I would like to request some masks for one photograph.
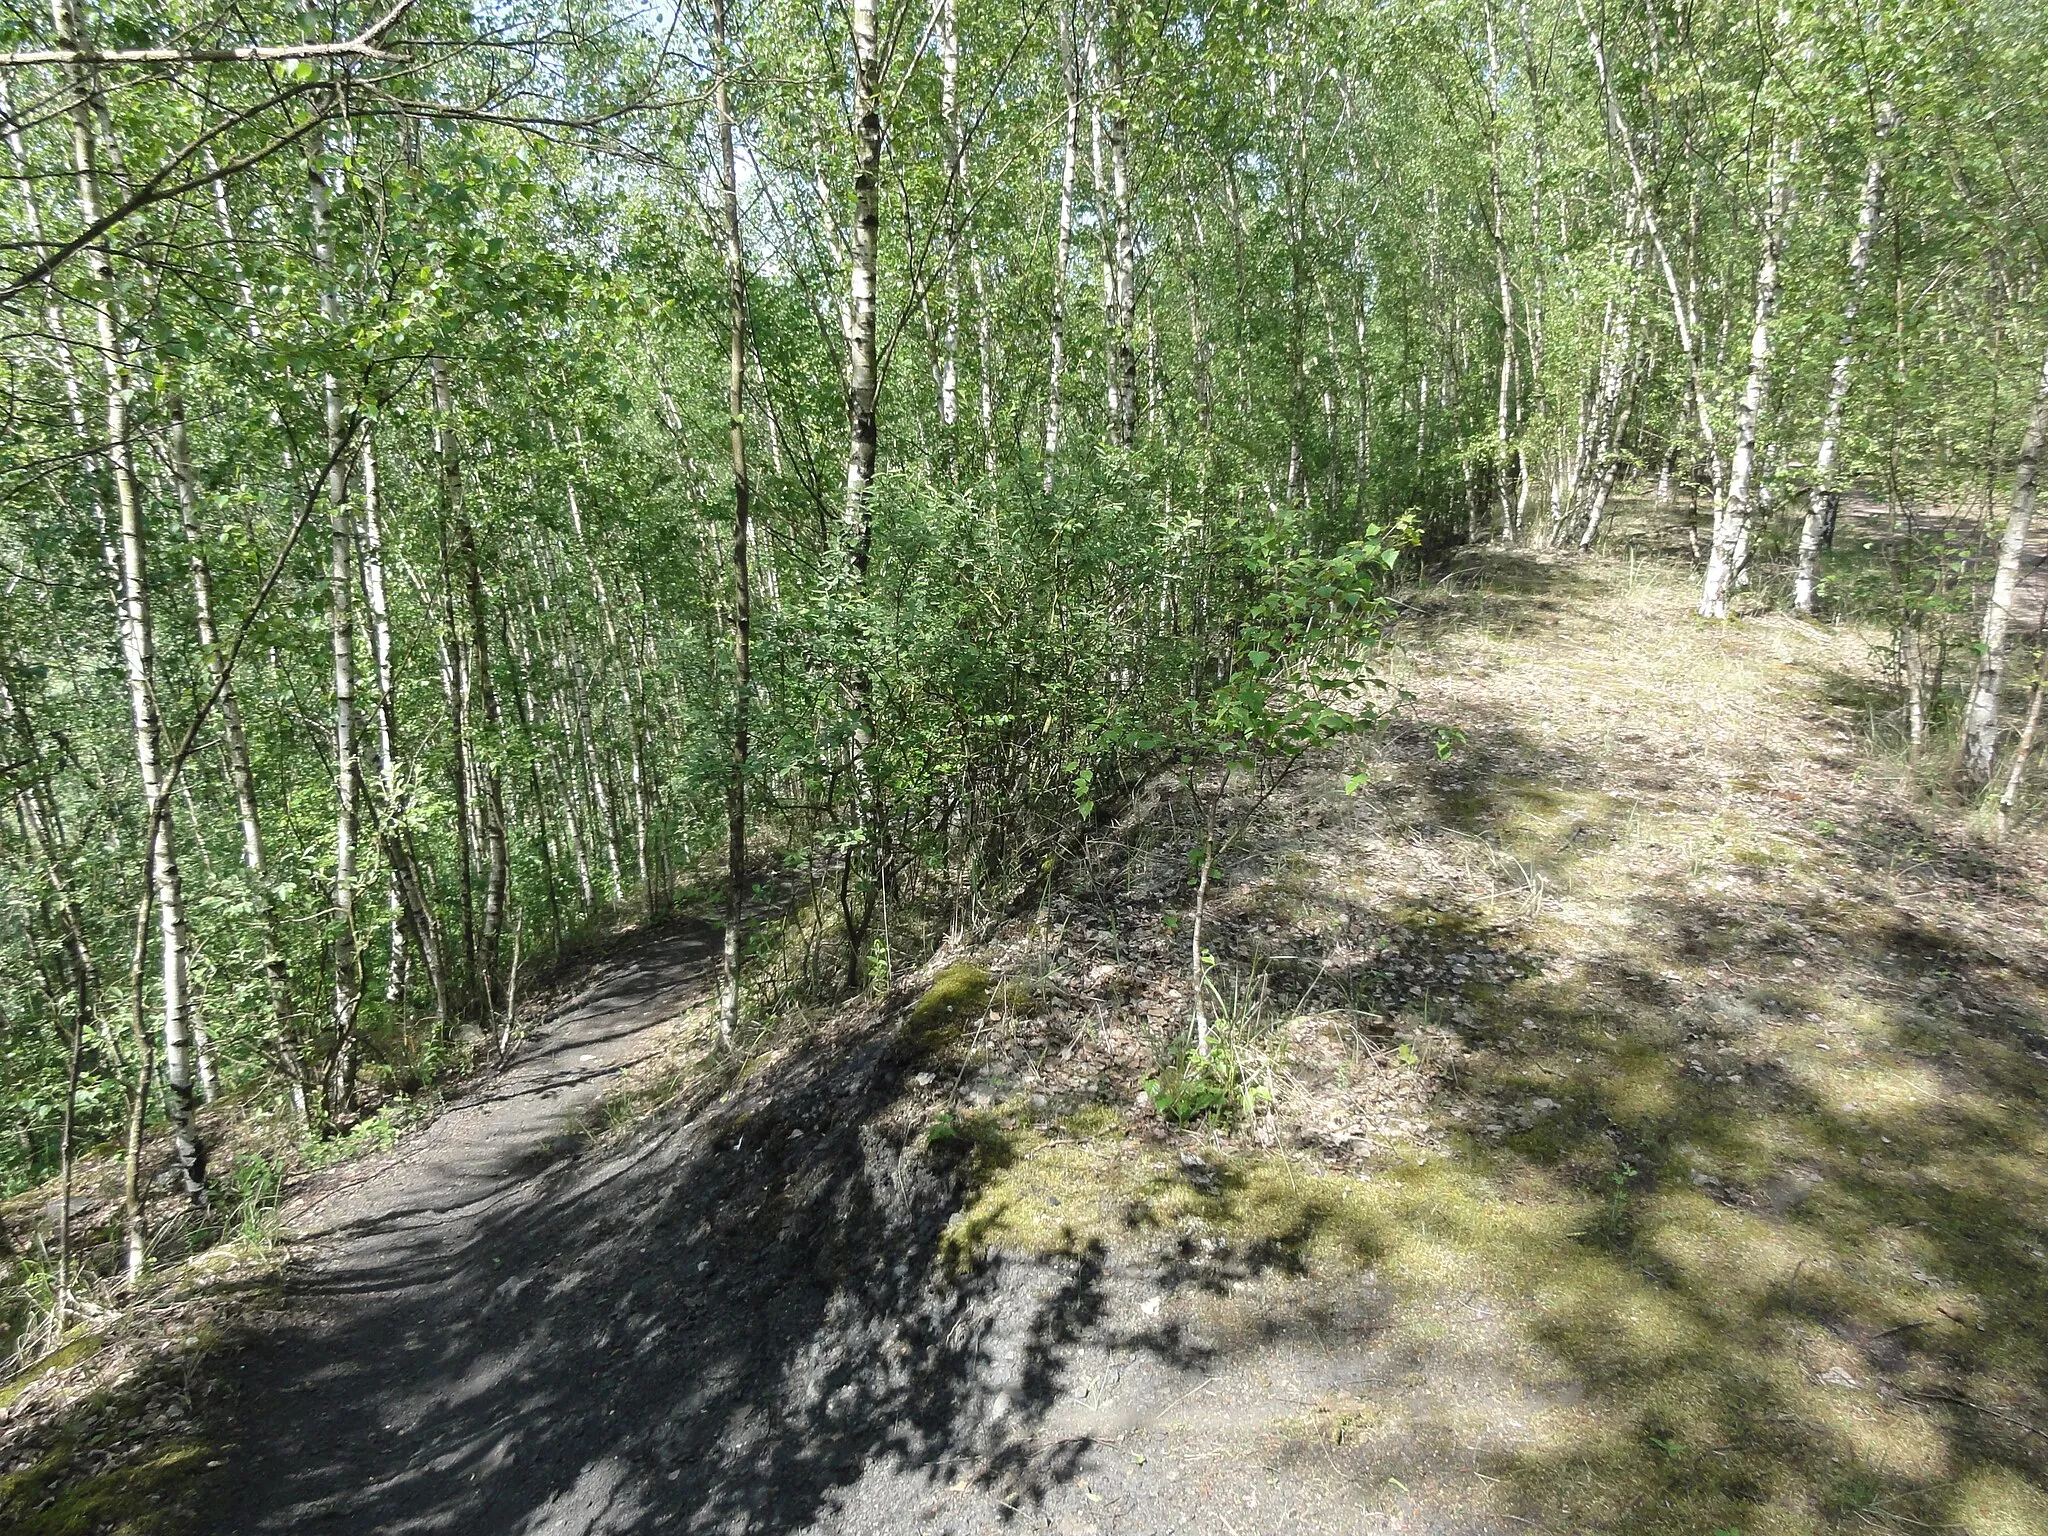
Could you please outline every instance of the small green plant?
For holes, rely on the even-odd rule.
[[[1624,1164],[1611,1175],[1610,1214],[1618,1219],[1626,1215],[1629,1182],[1638,1177],[1639,1171],[1634,1165]]]
[[[301,1152],[306,1166],[318,1170],[360,1155],[387,1151],[396,1146],[402,1137],[431,1119],[439,1100],[431,1093],[393,1100],[342,1135],[309,1142]]]
[[[1220,1025],[1210,1031],[1207,1050],[1199,1048],[1191,1034],[1177,1037],[1159,1071],[1145,1082],[1144,1091],[1154,1110],[1171,1123],[1184,1125],[1207,1118],[1226,1125],[1250,1120],[1274,1100],[1262,1059],[1247,1048],[1240,1031]]]
[[[1630,1231],[1629,1186],[1640,1174],[1634,1165],[1625,1163],[1608,1175],[1609,1192],[1604,1206],[1594,1227],[1606,1241],[1619,1245],[1626,1242]]]
[[[284,1177],[284,1167],[258,1152],[239,1155],[232,1162],[222,1183],[222,1235],[225,1240],[264,1245],[277,1236]]]
[[[961,1131],[956,1117],[952,1111],[946,1110],[936,1115],[927,1131],[926,1138],[928,1145],[935,1146],[961,1139]]]

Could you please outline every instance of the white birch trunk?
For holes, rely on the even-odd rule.
[[[939,377],[940,422],[949,435],[946,451],[951,452],[950,434],[957,421],[957,366],[960,308],[959,276],[963,210],[966,203],[966,163],[959,117],[958,90],[959,46],[955,0],[938,0],[937,37],[941,69],[941,122],[947,149],[947,259],[945,265]]]
[[[1794,610],[1806,616],[1814,612],[1820,552],[1832,538],[1841,495],[1837,479],[1838,448],[1851,379],[1855,325],[1869,265],[1883,185],[1882,161],[1874,153],[1869,161],[1848,258],[1848,291],[1844,306],[1842,339],[1831,373],[1814,473],[1814,484],[1803,521],[1795,565]]]
[[[369,622],[369,643],[376,690],[378,782],[383,802],[382,814],[387,827],[386,843],[396,853],[403,813],[397,756],[396,698],[390,618],[383,559],[380,488],[374,440],[367,432],[360,453],[361,507],[358,538],[362,580]],[[405,997],[409,967],[404,921],[405,909],[398,858],[393,857],[387,899],[387,962],[385,997],[387,1004],[399,1005]]]
[[[106,458],[114,485],[119,526],[116,613],[146,820],[146,874],[154,893],[159,926],[166,1108],[185,1194],[197,1202],[205,1199],[206,1149],[196,1127],[195,1046],[188,977],[188,932],[156,698],[154,631],[149,595],[146,521],[132,456],[128,398],[135,384],[119,307],[119,288],[108,246],[96,242],[85,252],[94,290],[90,305],[106,380]],[[93,225],[102,215],[95,120],[100,86],[91,65],[66,66],[73,173],[82,224]],[[79,0],[52,0],[53,22],[60,47],[74,51],[82,48]]]
[[[1072,250],[1074,187],[1077,168],[1079,120],[1081,99],[1070,6],[1066,0],[1058,0],[1059,59],[1066,106],[1052,282],[1047,408],[1044,437],[1045,464],[1043,486],[1048,495],[1052,489],[1053,466],[1060,444],[1063,423],[1061,413],[1066,337],[1066,285]]]
[[[1963,770],[1968,782],[1980,787],[1989,783],[2000,732],[2000,698],[2007,656],[2010,621],[2035,504],[2040,461],[2048,434],[2048,355],[2044,355],[2043,365],[2016,467],[2008,514],[1991,591],[1982,623],[1980,653],[1964,721]]]
[[[847,322],[847,392],[849,435],[844,521],[851,562],[858,577],[865,579],[871,534],[869,498],[877,461],[877,357],[880,191],[884,130],[881,109],[881,58],[875,0],[850,0],[855,135],[855,219],[850,241]]]
[[[330,528],[329,607],[334,715],[336,815],[335,862],[332,896],[334,920],[332,1042],[327,1086],[329,1112],[347,1112],[353,1096],[356,1024],[361,992],[360,960],[355,931],[356,842],[358,829],[353,594],[354,579],[353,512],[350,503],[347,411],[338,377],[330,370],[323,373],[322,386],[327,455],[325,486]],[[324,135],[314,135],[309,156],[308,187],[316,267],[320,274],[320,315],[331,341],[342,322],[330,225],[331,191],[326,172]]]
[[[1797,157],[1797,143],[1788,157],[1773,149],[1767,183],[1747,376],[1737,411],[1724,514],[1718,518],[1698,610],[1701,617],[1726,620],[1734,587],[1747,559],[1755,486],[1759,426],[1770,383],[1771,327],[1778,294],[1780,257],[1790,198],[1789,161]]]
[[[733,117],[727,79],[730,62],[725,0],[711,0],[717,66],[715,97],[718,120],[725,265],[727,269],[729,344],[728,397],[731,468],[734,482],[732,647],[733,701],[727,784],[728,859],[720,1012],[721,1037],[730,1045],[738,1025],[740,999],[741,931],[746,875],[746,779],[749,749],[751,607],[749,583],[750,491],[745,434],[745,393],[748,322],[746,276],[738,196]],[[952,0],[944,0],[950,33]]]

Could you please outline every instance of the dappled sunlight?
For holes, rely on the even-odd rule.
[[[1329,1287],[1361,1273],[1385,1290],[1369,1351],[1474,1388],[1463,1410],[1415,1393],[1331,1395],[1275,1430],[1340,1462],[1360,1489],[1385,1489],[1461,1444],[1500,1513],[1558,1531],[1815,1533],[1855,1526],[2041,1532],[2048,1366],[2048,1121],[2039,1098],[2044,963],[2033,893],[2006,889],[1922,807],[1907,858],[1858,856],[1899,814],[1841,751],[1810,677],[1861,662],[1856,636],[1778,624],[1642,636],[1675,597],[1660,577],[1586,562],[1573,569],[1503,556],[1425,615],[1416,710],[1465,723],[1466,743],[1445,760],[1396,738],[1379,759],[1372,805],[1347,814],[1313,784],[1276,813],[1335,830],[1309,862],[1291,826],[1249,861],[1241,889],[1285,899],[1234,896],[1252,957],[1286,943],[1394,1029],[1448,1028],[1458,1047],[1429,1080],[1428,1136],[1391,1144],[1351,1169],[1290,1149],[1152,1139],[1128,1130],[1008,1132],[957,1229],[973,1241],[1048,1253],[1079,1240],[1136,1256],[1180,1252],[1161,1269],[1265,1320],[1215,1329],[1217,1347],[1254,1357],[1302,1302],[1277,1276]],[[1506,976],[1464,965],[1478,949],[1527,957]],[[1389,934],[1357,965],[1343,937],[1370,927]],[[1675,798],[1704,783],[1719,798],[1707,811],[1682,809]],[[1576,588],[1569,608],[1544,606],[1551,576]],[[1694,692],[1711,673],[1722,707],[1698,710]]]

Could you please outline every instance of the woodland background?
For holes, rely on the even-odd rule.
[[[81,1266],[130,1275],[211,1230],[194,1203],[245,1175],[207,1162],[205,1104],[287,1108],[308,1138],[330,1137],[498,1048],[527,979],[600,934],[692,901],[725,908],[728,1032],[799,1002],[881,987],[1049,880],[1078,831],[1150,776],[1180,774],[1199,800],[1223,763],[1288,762],[1399,707],[1377,677],[1404,581],[1461,542],[1593,549],[1625,496],[1687,526],[1708,619],[1781,606],[1877,626],[1901,737],[1942,793],[2003,795],[1998,825],[2023,814],[2032,478],[2048,416],[2040,18],[2022,4],[1493,0],[851,5],[133,6],[0,11],[7,154],[0,211],[0,1187],[33,1187],[96,1145],[126,1158],[124,1214],[83,1259],[61,1220],[34,1259],[47,1294],[66,1296]]]

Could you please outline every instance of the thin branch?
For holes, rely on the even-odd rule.
[[[415,0],[402,0],[380,20],[353,38],[340,41],[279,46],[250,46],[235,48],[184,48],[170,47],[107,51],[83,49],[32,51],[0,54],[0,68],[63,65],[109,66],[118,65],[241,63],[264,63],[342,57],[360,58],[377,62],[405,62],[405,57],[381,48],[380,41],[408,12]]]
[[[170,184],[168,177],[204,146],[242,124],[303,94],[325,88],[322,82],[306,82],[291,87],[215,126],[176,154],[127,199],[72,238],[50,249],[43,259],[22,274],[0,286],[0,304],[40,282],[74,256],[99,241],[108,232],[146,207],[182,196],[257,165],[297,141],[325,121],[325,113],[317,113],[259,149],[209,168],[205,174]]]

